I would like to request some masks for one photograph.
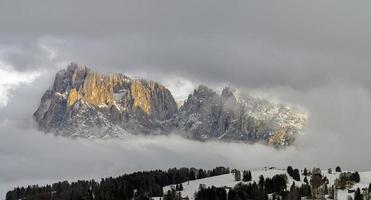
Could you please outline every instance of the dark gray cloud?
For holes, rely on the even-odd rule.
[[[34,68],[41,63],[35,61],[45,57],[37,44],[45,43],[59,50],[58,55],[64,59],[81,63],[105,70],[129,72],[147,71],[156,78],[166,72],[175,73],[188,77],[214,82],[225,81],[240,85],[259,86],[284,85],[300,89],[306,89],[323,84],[330,79],[337,79],[371,85],[367,75],[370,71],[371,60],[368,55],[371,50],[371,43],[368,37],[371,30],[369,23],[370,14],[368,9],[370,2],[362,1],[356,4],[341,0],[297,2],[293,0],[278,1],[236,1],[232,2],[218,1],[124,1],[107,3],[95,1],[51,1],[47,2],[35,1],[30,2],[6,1],[1,2],[0,13],[1,41],[16,46],[24,52],[7,53],[2,59],[12,62],[19,69],[26,67]],[[46,37],[57,38],[58,42],[41,39]],[[54,67],[51,63],[42,67],[50,68]]]

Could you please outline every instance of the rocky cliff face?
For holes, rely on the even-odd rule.
[[[167,129],[163,122],[173,117],[177,110],[176,104],[170,92],[163,86],[152,81],[133,79],[121,74],[101,74],[90,71],[89,69],[72,63],[68,68],[57,73],[52,89],[46,91],[42,98],[40,108],[33,114],[41,129],[47,132],[55,132],[60,135],[69,136],[101,137],[106,136],[117,136],[132,133],[140,133],[147,134],[156,132],[161,133]]]
[[[121,74],[102,74],[94,72],[87,68],[72,63],[68,68],[57,73],[52,88],[46,91],[41,100],[40,106],[34,114],[40,128],[46,132],[53,132],[59,135],[67,136],[100,137],[122,136],[128,134],[166,134],[174,130],[182,130],[188,138],[202,140],[213,139],[235,141],[261,142],[272,145],[289,145],[305,126],[306,115],[296,109],[289,106],[276,104],[264,100],[241,94],[238,90],[226,87],[220,95],[205,86],[201,86],[193,92],[178,110],[176,103],[169,90],[157,83],[140,79],[133,79]]]
[[[204,86],[199,86],[180,109],[174,120],[177,125],[177,127],[188,132],[190,137],[204,140],[214,138],[232,141],[243,141],[256,142],[261,141],[270,145],[288,145],[292,143],[295,138],[304,128],[306,119],[306,115],[295,108],[284,105],[275,104],[265,100],[254,98],[246,94],[241,94],[238,90],[227,87],[223,89],[221,96]]]

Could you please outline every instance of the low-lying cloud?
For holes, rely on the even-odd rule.
[[[59,180],[70,180],[98,178],[110,176],[117,176],[129,172],[154,169],[167,169],[171,167],[192,166],[196,167],[211,168],[222,165],[244,168],[258,167],[268,165],[277,165],[284,166],[289,155],[295,153],[294,149],[279,151],[260,145],[232,144],[215,142],[202,142],[187,140],[177,136],[137,137],[132,137],[124,139],[90,141],[83,139],[75,140],[53,136],[30,130],[5,130],[1,127],[1,132],[0,151],[0,175],[1,179],[0,184],[2,192],[18,185],[31,184],[44,184]],[[261,156],[265,157],[272,155],[272,160],[264,160]]]

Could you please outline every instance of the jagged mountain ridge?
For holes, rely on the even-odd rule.
[[[133,79],[121,74],[111,74],[107,75],[94,72],[87,68],[72,63],[66,70],[62,70],[57,73],[52,89],[46,91],[42,98],[40,106],[34,115],[41,129],[47,132],[55,132],[60,135],[67,136],[101,137],[106,136],[118,136],[130,133],[139,132],[147,134],[153,133],[157,131],[162,132],[166,129],[162,123],[164,121],[170,119],[177,110],[176,104],[169,90],[157,83],[140,79]]]
[[[275,104],[266,100],[252,97],[246,94],[242,94],[236,89],[228,87],[224,88],[221,95],[204,86],[200,86],[187,100],[180,109],[174,120],[177,124],[176,127],[189,133],[190,138],[204,139],[215,138],[226,140],[235,140],[255,142],[262,141],[271,145],[289,145],[304,128],[306,119],[306,115],[295,108],[285,105]]]
[[[52,87],[43,94],[39,108],[33,115],[40,129],[46,132],[53,132],[59,135],[71,137],[77,136],[82,137],[103,137],[122,136],[130,134],[167,134],[175,130],[181,130],[187,138],[202,140],[215,139],[233,141],[263,142],[272,145],[289,145],[303,129],[306,119],[306,115],[295,108],[285,105],[275,104],[266,100],[258,99],[242,93],[235,89],[226,87],[220,95],[205,86],[200,86],[193,92],[179,109],[170,91],[163,86],[155,82],[142,79],[134,79],[122,74],[103,74],[95,72],[86,67],[71,63],[67,68],[57,73]]]

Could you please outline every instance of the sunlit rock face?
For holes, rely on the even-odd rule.
[[[141,79],[133,79],[122,74],[103,74],[92,71],[86,67],[71,63],[68,68],[57,73],[52,87],[44,93],[39,107],[34,116],[40,128],[46,132],[53,132],[59,135],[68,136],[91,137],[107,137],[124,136],[130,134],[167,134],[171,132],[180,133],[191,139],[260,142],[275,146],[283,146],[291,144],[304,128],[306,117],[304,113],[293,107],[273,103],[263,99],[254,98],[235,89],[227,87],[219,94],[205,86],[199,86],[188,98],[182,106],[178,109],[175,101],[170,91],[158,83]]]
[[[50,90],[46,91],[42,98],[40,106],[34,114],[34,116],[40,127],[47,132],[54,132],[61,135],[68,136],[82,136],[91,137],[118,136],[130,133],[146,134],[151,133],[161,133],[167,130],[163,122],[171,118],[177,111],[177,106],[170,92],[163,86],[152,81],[133,79],[121,74],[102,74],[94,72],[85,67],[75,64],[71,64],[68,68],[57,73],[53,86]]]

